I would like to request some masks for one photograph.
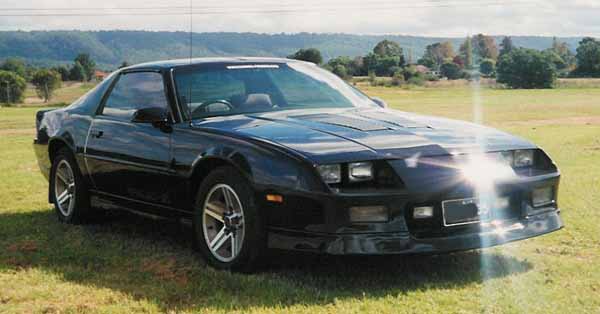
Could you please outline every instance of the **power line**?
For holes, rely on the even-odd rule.
[[[115,10],[152,10],[175,9],[189,9],[189,6],[177,6],[167,5],[165,6],[155,6],[133,7],[47,7],[43,8],[37,7],[24,7],[0,8],[0,11],[86,11],[91,10],[95,11],[100,10],[106,10],[110,11]],[[196,6],[195,9],[218,9],[241,8],[253,8],[257,6],[256,4],[246,5],[237,4],[234,6]],[[284,3],[278,2],[276,3],[260,3],[264,6],[271,6],[279,8],[305,8],[305,6],[291,3]],[[447,3],[478,2],[473,0],[423,0],[419,3]],[[366,2],[367,6],[378,5],[391,5],[403,3],[399,1],[388,1],[372,2]],[[364,7],[365,3],[338,2],[336,3],[326,3],[324,4],[329,6],[340,5],[347,6],[352,5]],[[407,1],[406,3],[412,3],[412,1]],[[318,5],[323,5],[323,2]]]
[[[349,7],[345,6],[340,8],[316,7],[297,9],[278,9],[256,10],[238,10],[234,9],[222,10],[207,10],[197,9],[181,11],[162,12],[158,13],[150,12],[143,13],[135,12],[119,12],[109,13],[105,12],[81,13],[30,13],[0,14],[0,17],[65,17],[120,16],[164,16],[195,15],[220,15],[243,14],[278,14],[301,13],[335,12],[352,10],[371,11],[376,11],[398,9],[440,8],[465,7],[477,7],[505,5],[524,5],[535,4],[530,1],[507,2],[505,1],[494,1],[492,2],[472,2],[468,3],[464,2],[460,3],[439,3],[427,5],[403,5],[368,7],[369,6]]]

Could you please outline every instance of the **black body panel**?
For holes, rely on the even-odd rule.
[[[543,208],[533,208],[530,196],[533,189],[549,185],[557,191],[560,173],[547,156],[532,143],[493,129],[474,124],[378,108],[289,110],[277,112],[226,116],[189,121],[176,100],[172,74],[179,67],[213,64],[244,64],[297,62],[282,59],[229,58],[186,61],[172,61],[134,66],[117,72],[71,106],[62,109],[39,112],[36,118],[37,135],[34,145],[41,171],[48,178],[53,153],[60,147],[66,147],[72,151],[92,191],[94,205],[105,209],[122,208],[159,217],[191,219],[195,194],[199,183],[215,166],[232,165],[252,184],[261,213],[269,225],[269,247],[340,254],[371,254],[441,252],[489,246],[548,233],[562,228],[558,205],[554,203]],[[498,225],[444,226],[442,205],[444,201],[477,197],[477,187],[467,180],[461,170],[470,154],[533,149],[547,164],[544,169],[517,172],[517,177],[495,182],[494,189],[498,195],[508,195],[510,208]],[[97,115],[98,110],[119,74],[140,71],[159,72],[164,79],[171,114],[169,129]],[[325,184],[316,169],[316,165],[369,161],[385,164],[399,180],[393,187],[368,189],[343,189]],[[387,222],[359,223],[350,221],[349,212],[351,206],[385,206],[389,218]],[[421,221],[413,219],[413,209],[418,206],[434,207],[434,217]],[[277,194],[283,197],[283,203],[266,202],[265,194]]]

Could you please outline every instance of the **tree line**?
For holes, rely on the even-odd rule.
[[[23,101],[26,87],[28,82],[34,85],[37,95],[46,102],[52,98],[55,90],[61,87],[63,81],[91,81],[94,77],[96,66],[95,62],[91,58],[89,54],[81,53],[73,60],[73,64],[69,66],[62,65],[51,68],[38,68],[25,64],[25,62],[17,58],[7,58],[0,66],[0,103],[18,103]]]
[[[376,76],[391,77],[391,85],[401,85],[406,83],[420,85],[425,81],[443,78],[451,80],[484,77],[496,78],[497,82],[502,83],[511,88],[552,88],[558,77],[600,77],[600,41],[589,37],[583,39],[573,54],[568,45],[554,38],[552,46],[543,50],[529,49],[515,46],[511,38],[506,36],[498,46],[493,37],[481,34],[467,37],[456,51],[451,42],[447,41],[432,44],[427,46],[421,58],[414,62],[410,56],[406,57],[404,50],[397,42],[386,40],[379,42],[368,55],[351,58],[347,56],[336,57],[324,64],[320,51],[314,48],[302,49],[288,57],[316,63],[345,79],[355,76],[368,76],[371,82],[377,82]]]

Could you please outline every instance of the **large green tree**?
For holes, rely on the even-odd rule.
[[[556,70],[552,61],[547,55],[537,50],[522,48],[517,48],[510,52],[501,56],[497,64],[497,82],[503,83],[512,88],[552,88],[556,80],[557,74]]]
[[[403,50],[400,45],[396,42],[388,40],[384,40],[376,44],[376,45],[373,50],[373,53],[378,54],[377,55],[382,57],[389,56],[403,56]]]
[[[496,60],[498,57],[498,49],[496,45],[495,39],[493,37],[481,34],[477,34],[473,39],[473,46],[475,53],[479,58],[479,60],[484,59],[489,59]]]
[[[18,103],[22,101],[24,97],[24,94],[27,84],[25,79],[17,74],[13,72],[6,71],[0,70],[0,103]]]
[[[80,53],[74,60],[75,63],[78,63],[83,67],[85,75],[85,80],[89,81],[93,78],[96,67],[95,63],[88,54],[84,53]]]
[[[425,52],[423,56],[418,63],[427,66],[431,68],[440,69],[441,65],[448,61],[453,59],[455,56],[454,48],[451,42],[445,41],[447,42],[436,43],[426,46]]]
[[[85,69],[79,62],[75,62],[71,68],[69,72],[69,79],[73,81],[85,81],[86,79],[86,74]]]
[[[62,82],[63,81],[68,81],[70,77],[69,69],[65,66],[64,65],[60,65],[60,66],[53,67],[52,70],[60,74]]]
[[[41,98],[46,102],[51,99],[56,89],[60,88],[62,82],[61,77],[59,73],[52,70],[42,69],[35,72],[32,78],[31,83],[35,86],[37,95]]]
[[[6,71],[12,72],[24,78],[27,76],[27,68],[23,60],[16,58],[8,58],[0,65],[0,69]]]
[[[579,44],[576,55],[577,67],[574,74],[578,76],[595,77],[600,77],[600,41],[590,37],[585,37]]]
[[[314,48],[309,48],[305,49],[301,49],[292,55],[288,56],[288,58],[305,61],[314,63],[318,65],[322,63],[323,62],[323,58],[320,51],[318,49]]]

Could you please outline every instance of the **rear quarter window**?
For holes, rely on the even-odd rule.
[[[96,86],[89,91],[74,102],[68,107],[72,112],[77,113],[89,115],[93,115],[96,111],[101,101],[103,96],[107,91],[116,75],[113,73]]]

